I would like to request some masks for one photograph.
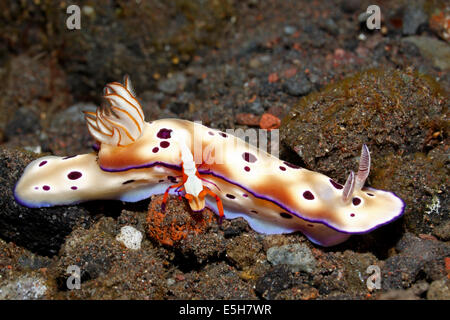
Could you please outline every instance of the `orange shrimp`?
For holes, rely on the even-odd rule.
[[[219,224],[221,224],[224,217],[224,213],[222,201],[213,191],[203,184],[202,180],[206,180],[200,176],[191,151],[181,139],[178,139],[178,144],[180,145],[182,162],[181,161],[182,169],[182,181],[167,188],[164,194],[161,208],[163,213],[164,212],[170,189],[176,188],[180,191],[184,189],[185,193],[184,197],[187,199],[192,210],[196,212],[202,211],[205,207],[205,197],[208,195],[215,198],[219,214]]]

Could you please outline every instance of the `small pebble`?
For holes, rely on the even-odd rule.
[[[312,91],[312,86],[310,82],[305,75],[301,76],[296,76],[298,77],[288,79],[284,82],[283,86],[283,90],[287,93],[292,96],[302,96],[307,94]]]
[[[238,124],[252,126],[257,126],[259,125],[260,117],[256,115],[249,113],[240,113],[236,115],[236,121]]]
[[[31,275],[21,275],[18,279],[9,281],[4,284],[0,287],[0,300],[33,300],[40,299],[44,298],[48,290],[44,279]]]
[[[117,241],[121,242],[128,248],[133,250],[137,250],[141,248],[142,237],[143,239],[142,233],[133,227],[129,226],[125,226],[121,228],[121,232],[116,238]]]
[[[261,129],[266,129],[270,130],[271,129],[275,129],[279,128],[281,124],[281,120],[277,117],[269,113],[264,113],[262,116],[259,124]]]
[[[414,35],[418,31],[420,26],[428,22],[428,18],[422,7],[418,5],[407,5],[404,12],[403,18],[402,33],[405,35]]]
[[[285,26],[284,29],[284,33],[287,35],[291,35],[295,33],[296,32],[296,28],[292,26]]]

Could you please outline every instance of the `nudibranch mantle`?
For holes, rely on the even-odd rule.
[[[51,156],[38,159],[29,164],[15,188],[15,196],[18,202],[26,206],[35,207],[72,204],[95,199],[115,199],[133,202],[167,191],[173,194],[180,194],[179,190],[169,188],[183,173],[181,150],[189,150],[196,162],[198,173],[206,187],[221,199],[226,220],[243,217],[255,231],[267,234],[288,233],[300,231],[316,244],[330,246],[343,242],[352,234],[366,233],[401,216],[404,209],[404,202],[394,194],[390,192],[363,187],[370,170],[370,155],[367,147],[363,146],[358,174],[351,173],[345,185],[341,185],[324,175],[283,161],[247,143],[238,137],[190,121],[178,119],[166,119],[144,122],[142,109],[135,98],[130,81],[126,79],[124,85],[116,83],[110,84],[105,88],[105,96],[118,95],[109,102],[121,112],[112,116],[99,112],[86,114],[89,130],[100,144],[98,154],[93,153],[64,158]],[[218,213],[218,201],[208,194],[205,200],[206,206]],[[124,115],[134,119],[125,119]],[[109,116],[111,121],[104,120]]]

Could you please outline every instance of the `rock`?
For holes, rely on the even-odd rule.
[[[116,238],[116,240],[122,243],[128,248],[134,250],[138,250],[141,248],[141,244],[143,236],[142,233],[131,226],[124,226],[123,228],[122,226],[120,233]]]
[[[234,219],[230,221],[230,226],[224,229],[224,236],[226,239],[238,236],[246,231],[248,231],[249,227],[247,223],[244,219],[240,218],[236,219]]]
[[[174,102],[170,102],[167,107],[169,108],[169,110],[176,114],[182,114],[187,111],[189,110],[189,104],[184,102],[178,101],[172,101]]]
[[[260,118],[262,117],[249,113],[240,113],[236,115],[236,121],[238,124],[250,126],[258,126],[260,121]]]
[[[372,253],[361,253],[346,249],[340,258],[344,267],[342,274],[345,280],[345,284],[346,290],[356,294],[357,293],[364,295],[368,289],[368,280],[371,276],[372,283],[376,283],[375,272],[374,270],[381,265],[380,263]],[[335,280],[336,284],[340,281]]]
[[[163,79],[159,80],[157,86],[159,90],[167,94],[175,94],[178,90],[182,91],[184,88],[186,84],[186,78],[184,74],[182,73],[177,73],[166,79]]]
[[[402,31],[403,35],[414,35],[418,31],[419,27],[427,22],[428,18],[426,14],[423,9],[423,6],[417,3],[410,3],[406,5],[403,16],[403,20]]]
[[[261,114],[264,112],[264,108],[260,100],[258,99],[254,100],[256,101],[250,103],[246,105],[242,108],[244,112],[249,113],[251,113],[257,115]]]
[[[446,220],[448,221],[445,221],[439,225],[433,230],[433,234],[439,238],[444,241],[449,241],[450,239],[450,220]]]
[[[0,198],[0,237],[8,241],[11,241],[28,249],[39,254],[52,256],[57,253],[66,236],[71,232],[74,226],[78,224],[86,226],[90,224],[92,217],[86,208],[81,206],[62,206],[47,208],[39,208],[31,209],[18,204],[14,199],[13,192],[14,186],[22,174],[26,166],[30,162],[38,157],[38,155],[19,151],[0,148],[0,193],[3,195]]]
[[[422,267],[422,263],[418,262],[414,257],[400,255],[396,255],[391,257],[386,260],[381,272],[383,278],[382,281],[382,287],[384,290],[397,289],[401,289],[409,287],[415,280],[420,271]]]
[[[166,294],[167,280],[162,260],[153,246],[144,238],[141,244],[141,250],[125,250],[122,244],[115,239],[119,230],[118,222],[110,217],[102,217],[88,229],[81,227],[75,228],[61,248],[58,258],[54,266],[48,272],[55,275],[59,290],[59,298],[70,299],[160,299]],[[66,284],[69,276],[68,268],[79,268],[81,278],[80,289],[74,290],[67,290]],[[145,220],[145,213],[136,212],[139,221]],[[135,229],[141,229],[137,225]]]
[[[160,246],[163,245],[169,250],[174,250],[178,254],[177,258],[183,260],[188,260],[190,265],[200,264],[212,258],[220,256],[225,251],[225,245],[223,233],[217,232],[219,227],[217,221],[216,215],[210,210],[206,209],[199,213],[193,213],[186,201],[179,200],[174,196],[169,196],[165,213],[162,213],[160,208],[163,196],[158,195],[152,197],[148,212],[145,229],[148,236],[153,242]]]
[[[424,282],[420,282],[405,290],[398,289],[396,290],[391,290],[387,292],[380,294],[377,299],[380,300],[419,300],[422,294],[428,290],[429,286],[428,282],[422,281]]]
[[[231,2],[217,3],[194,0],[187,5],[181,2],[172,4],[166,3],[161,5],[154,3],[128,2],[118,7],[111,4],[92,3],[88,6],[83,6],[82,32],[68,32],[66,24],[67,15],[65,10],[48,11],[44,2],[27,4],[20,9],[25,15],[17,19],[14,2],[9,0],[8,10],[5,11],[5,33],[10,35],[9,47],[20,48],[24,51],[31,47],[36,52],[49,52],[49,48],[60,47],[57,55],[49,54],[64,62],[72,92],[80,99],[104,86],[105,79],[119,80],[124,74],[130,74],[138,91],[143,87],[154,83],[153,73],[165,74],[172,68],[187,62],[199,48],[215,46],[229,24],[235,9]],[[45,78],[54,80],[54,65],[52,65],[52,74]]]
[[[372,161],[370,176],[370,186],[377,189],[393,191],[406,202],[404,222],[408,229],[417,234],[431,232],[432,228],[446,219],[449,210],[444,205],[448,198],[446,190],[447,182],[445,178],[448,174],[444,164],[446,152],[444,139],[436,139],[426,132],[447,131],[448,119],[448,109],[445,104],[445,91],[431,78],[413,71],[407,71],[380,69],[372,69],[327,86],[319,92],[310,94],[294,105],[280,127],[281,157],[285,160],[325,174],[339,182],[344,183],[349,170],[355,170],[362,143],[368,144],[371,153]],[[433,127],[434,122],[443,124],[438,129]],[[384,102],[392,101],[391,105]],[[406,150],[400,154],[399,150]]]
[[[211,300],[217,299],[226,300],[230,299],[239,300],[252,300],[257,299],[251,283],[240,278],[237,271],[223,261],[208,264],[203,268],[186,273],[182,277],[178,276],[178,281],[171,285],[170,290],[170,295],[176,299],[190,300],[194,299]]]
[[[88,230],[81,228],[77,228],[67,237],[67,241],[63,245],[60,252],[57,267],[60,279],[64,279],[63,284],[65,288],[66,279],[69,275],[67,271],[69,266],[77,266],[80,270],[81,281],[83,282],[97,278],[108,273],[115,258],[114,252],[122,246],[116,241],[112,244],[113,234],[113,222],[112,218],[101,218],[93,227]]]
[[[21,115],[22,116],[26,130],[35,130],[40,128],[41,114],[51,117],[55,111],[66,107],[72,100],[67,83],[67,79],[65,73],[62,68],[50,54],[43,54],[38,60],[39,55],[33,57],[28,54],[15,55],[8,53],[9,58],[4,65],[5,72],[0,72],[0,80],[3,84],[0,88],[0,125],[2,127],[11,120],[16,112],[16,125],[12,125],[12,130],[17,130],[20,126]],[[20,35],[18,39],[24,39]],[[17,28],[15,30],[11,32],[17,32]]]
[[[45,298],[48,288],[46,284],[46,280],[42,277],[30,274],[30,275],[25,274],[20,276],[15,279],[11,279],[7,281],[0,282],[0,300],[34,300],[41,299]]]
[[[302,74],[289,79],[284,82],[283,86],[283,90],[287,93],[292,96],[296,96],[296,97],[305,95],[311,92],[312,88],[312,84],[311,83],[304,74]]]
[[[326,18],[328,19],[321,20],[319,23],[320,27],[331,35],[336,36],[338,35],[340,31],[339,27],[336,23],[332,18]]]
[[[172,94],[176,93],[177,89],[177,84],[174,78],[170,78],[166,79],[163,79],[159,80],[157,85],[158,89],[164,93],[168,94]]]
[[[344,0],[340,2],[340,6],[343,11],[347,13],[352,13],[356,11],[361,9],[360,1],[356,0]]]
[[[261,63],[260,59],[258,57],[250,59],[249,63],[249,67],[253,69],[257,69],[261,67],[262,64]]]
[[[446,6],[443,1],[442,3],[432,3],[435,5],[430,12],[429,26],[432,31],[436,34],[442,39],[448,42],[450,41],[450,23],[449,25],[450,17],[450,7],[447,3]]]
[[[19,257],[17,262],[19,266],[27,270],[37,270],[42,268],[46,268],[51,264],[51,260],[47,257],[31,254],[24,254]]]
[[[255,264],[259,257],[262,261],[262,258],[259,254],[262,248],[262,244],[253,237],[246,234],[231,239],[227,245],[226,250],[226,255],[238,269],[242,270],[247,268]]]
[[[70,126],[74,125],[74,123],[81,123],[85,126],[85,120],[83,111],[95,112],[97,108],[95,104],[88,102],[86,103],[79,103],[75,104],[64,110],[56,114],[53,118],[51,124],[52,129],[57,130],[61,128],[61,127]]]
[[[276,265],[284,264],[293,272],[303,271],[309,273],[313,272],[316,266],[316,261],[310,249],[306,245],[302,244],[289,244],[278,247],[272,247],[268,249],[267,254],[267,259],[271,264]]]
[[[277,117],[270,113],[264,113],[261,117],[259,123],[260,128],[270,130],[279,128],[281,124],[281,120]]]
[[[292,26],[288,26],[290,25],[284,27],[284,34],[287,35],[291,35],[295,33],[296,32],[296,28]]]
[[[412,43],[418,47],[421,53],[425,58],[430,60],[433,65],[434,66],[444,71],[450,69],[450,46],[449,44],[437,39],[425,36],[411,36],[401,40]]]
[[[442,258],[450,254],[450,245],[445,243],[434,240],[424,239],[417,237],[410,233],[405,233],[397,244],[395,248],[400,254],[407,255],[414,257],[419,260],[425,261],[429,261]]]
[[[444,279],[433,281],[430,285],[429,289],[427,293],[427,299],[430,300],[450,300],[450,281],[448,278],[444,278]]]
[[[288,266],[285,265],[273,266],[264,276],[263,276],[258,279],[255,287],[255,291],[261,296],[265,299],[269,300],[274,298],[278,293],[291,287],[292,287],[293,283],[292,273]]]
[[[382,286],[384,290],[395,289],[400,289],[407,288],[415,282],[420,272],[431,279],[441,278],[445,275],[444,262],[444,258],[450,254],[450,245],[435,240],[421,239],[416,237],[410,233],[406,233],[396,245],[396,249],[400,254],[387,258],[381,271],[382,277]]]
[[[40,120],[35,109],[35,108],[20,107],[14,114],[12,119],[7,124],[5,130],[5,134],[7,138],[12,137],[16,135],[21,135],[29,133],[38,133],[41,128],[40,124]]]

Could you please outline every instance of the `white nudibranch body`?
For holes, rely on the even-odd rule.
[[[147,198],[154,194],[164,194],[163,202],[165,206],[168,194],[183,194],[193,210],[200,211],[206,206],[225,219],[244,218],[255,231],[267,234],[287,233],[300,231],[316,244],[328,246],[343,242],[352,234],[366,233],[401,216],[404,209],[404,202],[391,192],[364,187],[370,168],[370,154],[367,146],[363,145],[357,173],[351,172],[344,186],[324,175],[290,164],[260,150],[235,136],[188,121],[177,119],[162,119],[148,123],[144,121],[144,113],[134,93],[129,79],[125,78],[124,84],[114,83],[108,84],[105,89],[105,98],[110,104],[109,108],[99,108],[96,113],[86,111],[85,116],[90,134],[101,144],[98,152],[72,157],[43,157],[30,163],[15,187],[14,194],[17,202],[29,207],[40,207],[73,204],[94,199],[115,199],[134,202]],[[201,163],[196,163],[198,150],[199,146]],[[220,162],[212,156],[223,155]]]

